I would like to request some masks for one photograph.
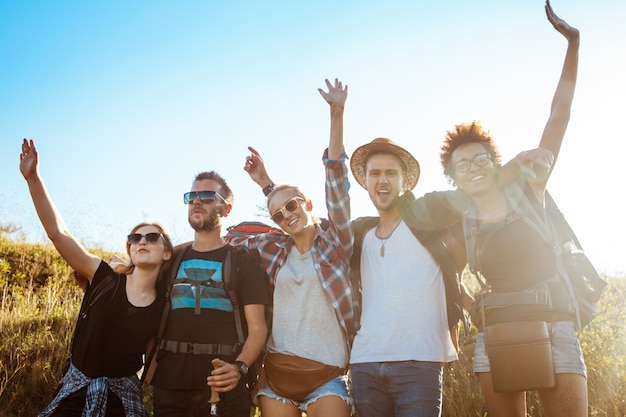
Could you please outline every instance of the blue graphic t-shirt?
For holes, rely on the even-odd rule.
[[[172,288],[171,296],[172,310],[188,308],[195,309],[214,309],[228,312],[232,312],[232,304],[224,288],[222,268],[222,262],[202,259],[190,259],[182,262],[177,274],[176,280]]]

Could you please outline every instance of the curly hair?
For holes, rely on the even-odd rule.
[[[497,146],[489,130],[482,126],[480,121],[472,120],[471,122],[467,122],[455,125],[453,129],[447,131],[440,153],[440,160],[444,170],[444,174],[451,179],[454,174],[454,169],[450,164],[453,152],[461,146],[471,143],[478,143],[483,145],[486,149],[496,167],[501,167],[501,156]]]

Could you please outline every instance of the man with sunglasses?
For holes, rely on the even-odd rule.
[[[158,365],[151,383],[154,387],[154,417],[209,416],[211,391],[219,394],[219,416],[249,417],[251,409],[251,398],[246,386],[248,369],[257,359],[266,341],[267,333],[264,310],[269,303],[267,275],[252,256],[225,243],[222,237],[222,222],[232,209],[233,193],[223,178],[213,171],[197,174],[190,191],[184,195],[184,201],[188,206],[188,222],[194,230],[194,241],[175,247],[171,276],[170,305],[164,325],[165,329],[160,338],[157,357]],[[245,341],[240,345],[240,332],[247,330]],[[230,290],[234,290],[236,296],[233,301]],[[237,306],[243,306],[242,315]]]

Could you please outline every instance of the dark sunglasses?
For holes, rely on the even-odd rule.
[[[277,224],[283,221],[285,217],[285,210],[291,212],[295,211],[300,205],[299,201],[305,201],[300,197],[293,197],[285,203],[283,207],[277,210],[271,215],[271,219]]]
[[[135,233],[127,235],[127,240],[128,244],[136,244],[140,243],[143,238],[147,241],[145,242],[153,244],[157,242],[162,235],[161,233],[155,232],[144,234]]]
[[[184,200],[185,204],[192,204],[198,196],[201,202],[205,203],[209,203],[215,200],[216,196],[226,203],[225,198],[221,196],[218,192],[214,191],[200,191],[196,192],[192,191],[193,192],[188,192],[184,194]]]

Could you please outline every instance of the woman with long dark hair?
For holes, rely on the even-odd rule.
[[[52,401],[39,416],[146,416],[141,388],[137,373],[143,365],[143,357],[149,342],[157,333],[164,299],[158,288],[159,273],[163,265],[172,256],[173,244],[161,224],[145,222],[134,227],[128,236],[126,247],[131,263],[120,267],[118,272],[103,260],[88,251],[66,228],[61,217],[51,199],[39,174],[39,157],[33,141],[24,139],[20,156],[20,169],[28,185],[35,208],[47,235],[61,256],[76,273],[88,281],[73,337],[69,366]]]

